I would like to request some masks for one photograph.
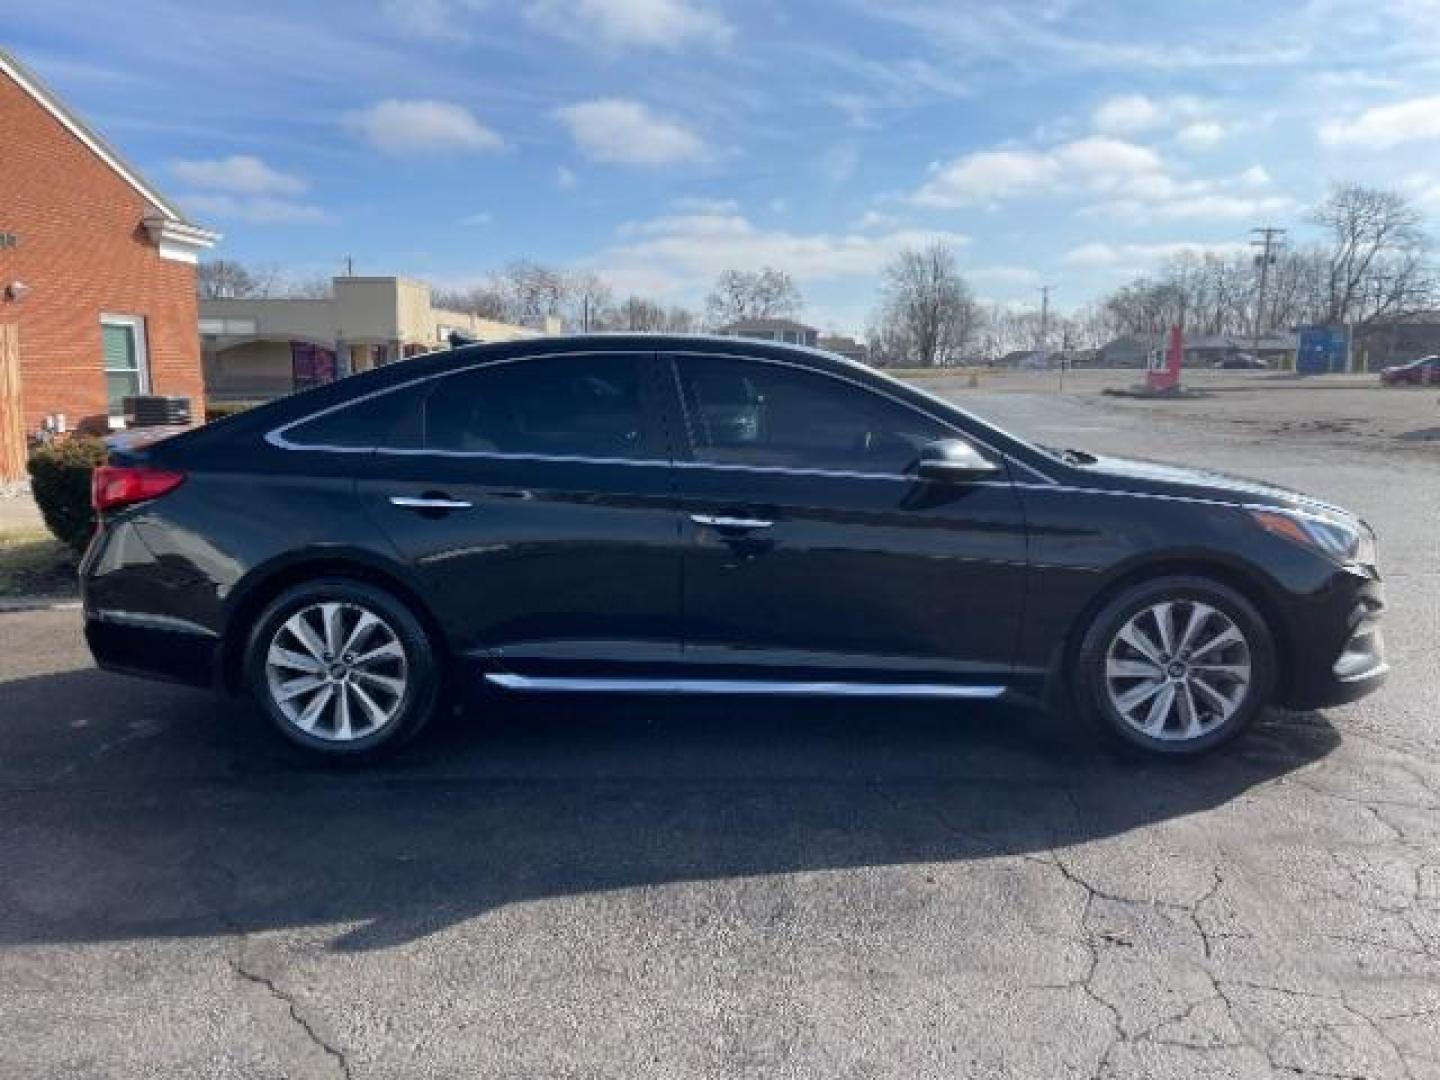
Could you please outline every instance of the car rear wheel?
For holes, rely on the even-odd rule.
[[[309,750],[336,756],[372,754],[397,745],[416,735],[437,709],[439,678],[426,632],[409,608],[390,594],[369,584],[333,577],[303,584],[285,591],[264,610],[251,631],[246,656],[247,681],[252,693],[281,734]]]
[[[1166,577],[1138,584],[1115,598],[1096,615],[1084,634],[1075,660],[1076,691],[1083,711],[1127,745],[1157,754],[1190,755],[1209,750],[1239,735],[1259,714],[1269,697],[1274,678],[1274,641],[1262,617],[1242,595],[1225,585],[1199,577]]]

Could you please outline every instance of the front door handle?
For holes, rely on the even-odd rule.
[[[699,514],[690,514],[691,520],[696,524],[723,530],[756,530],[770,528],[774,523],[768,520]]]
[[[392,505],[406,509],[439,511],[462,510],[471,509],[473,504],[468,501],[458,500],[440,496],[425,496],[421,497],[403,496],[390,496],[389,501]]]

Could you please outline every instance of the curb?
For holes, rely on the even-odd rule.
[[[62,610],[79,610],[83,604],[78,598],[63,596],[48,597],[42,596],[0,598],[0,615],[37,611]]]

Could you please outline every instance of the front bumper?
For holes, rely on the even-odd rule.
[[[1385,605],[1379,578],[1372,573],[1346,572],[1323,602],[1307,613],[1294,637],[1291,669],[1279,702],[1292,710],[1323,708],[1352,702],[1374,692],[1384,683],[1389,671],[1380,624]]]

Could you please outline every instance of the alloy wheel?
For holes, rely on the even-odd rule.
[[[1199,738],[1224,725],[1244,703],[1252,681],[1251,646],[1235,621],[1218,609],[1196,600],[1170,600],[1150,605],[1131,616],[1113,637],[1105,657],[1105,685],[1111,704],[1126,724],[1149,738],[1168,741],[1185,741]]]
[[[331,742],[344,743],[371,736],[395,720],[404,702],[408,683],[406,653],[394,628],[378,614],[352,602],[319,602],[294,611],[276,630],[267,649],[265,671],[270,696],[287,721],[305,734]]]

